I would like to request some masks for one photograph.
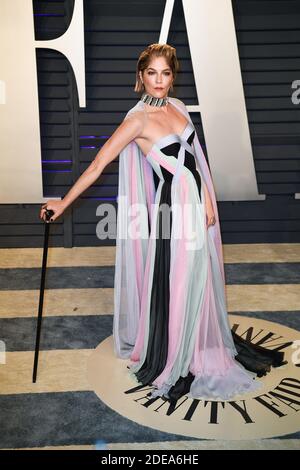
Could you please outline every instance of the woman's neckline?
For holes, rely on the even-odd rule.
[[[192,125],[190,121],[188,121],[185,126],[183,130],[179,133],[169,133],[161,137],[153,143],[153,144],[145,156],[147,158],[152,151],[154,147],[158,146],[160,144],[165,140],[166,140],[170,137],[174,137],[172,136],[178,137],[179,141],[181,139],[189,125],[193,126]]]
[[[188,118],[187,121],[183,129],[180,133],[176,133],[172,132],[165,135],[161,137],[153,143],[151,147],[145,156],[147,158],[149,154],[153,149],[158,144],[165,139],[166,139],[171,136],[175,136],[179,138],[180,139],[183,135],[188,127],[189,124],[191,124],[190,120]],[[180,113],[185,117],[183,113],[178,109],[177,108],[176,104],[175,106],[170,100],[167,104],[173,106],[173,108]],[[144,107],[145,110],[145,104],[144,102],[140,100]]]

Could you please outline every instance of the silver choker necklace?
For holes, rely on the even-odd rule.
[[[141,97],[141,101],[142,101],[152,106],[161,107],[161,106],[165,106],[168,102],[168,96],[164,98],[159,98],[155,97],[152,95],[145,92],[144,92]]]

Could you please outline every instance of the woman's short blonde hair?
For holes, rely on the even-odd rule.
[[[144,71],[149,65],[151,61],[153,56],[157,57],[161,56],[165,57],[166,61],[171,69],[173,76],[173,82],[174,82],[176,78],[177,74],[179,70],[179,63],[176,54],[176,49],[168,44],[153,43],[153,44],[148,45],[146,49],[140,54],[137,64],[136,69],[136,81],[134,91],[137,92],[144,92],[144,86],[140,78],[139,73]],[[172,84],[170,90],[173,91],[173,84]]]

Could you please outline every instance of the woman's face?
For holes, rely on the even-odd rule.
[[[139,74],[143,83],[145,88],[145,92],[157,97],[161,98],[167,96],[173,80],[173,76],[172,71],[167,62],[165,57],[153,57],[150,62],[147,68],[142,72],[140,70]]]

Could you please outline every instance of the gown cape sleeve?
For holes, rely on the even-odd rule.
[[[152,216],[152,206],[155,200],[155,188],[153,172],[151,165],[135,141],[131,141],[119,154],[119,165],[117,229],[114,287],[114,316],[113,327],[114,351],[117,356],[124,359],[129,358],[134,347],[137,334],[140,315],[143,283],[150,232],[149,227]],[[214,225],[210,225],[208,229],[210,235],[209,240],[214,246],[223,292],[219,292],[225,304],[225,281],[222,246],[219,218],[216,197],[210,172],[207,162],[195,130],[192,146],[196,160],[196,165],[203,181],[207,187],[213,207],[216,221]],[[139,228],[141,236],[133,238],[127,235],[130,222],[130,209],[135,204],[140,204],[145,210],[139,220]],[[188,110],[182,101],[173,97],[169,97],[170,102],[192,123]],[[133,113],[144,109],[144,103],[140,100],[134,107],[129,110],[124,119]]]

